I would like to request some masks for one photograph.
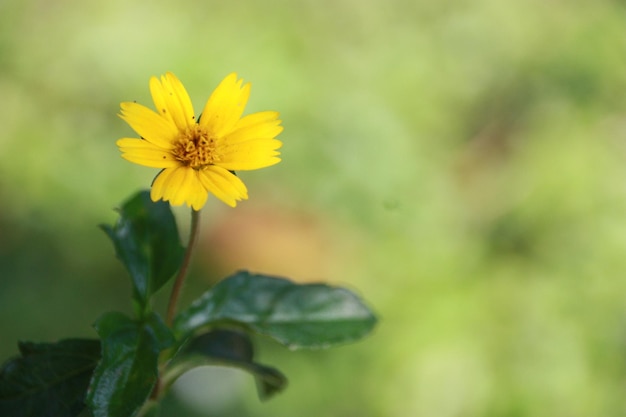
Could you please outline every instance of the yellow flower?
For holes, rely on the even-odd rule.
[[[188,93],[175,75],[168,72],[159,79],[155,77],[150,78],[150,90],[157,112],[137,103],[131,102],[121,103],[120,117],[127,122],[141,138],[121,138],[116,143],[122,153],[122,157],[137,164],[162,169],[152,183],[151,196],[152,201],[164,200],[175,206],[186,204],[196,210],[200,210],[206,202],[209,192],[233,208],[237,201],[248,198],[246,187],[233,171],[261,169],[280,162],[278,149],[283,145],[276,137],[283,129],[277,112],[271,111],[258,112],[242,117],[250,92],[250,83],[245,84],[233,73],[227,76],[211,94],[200,116],[197,120]]]

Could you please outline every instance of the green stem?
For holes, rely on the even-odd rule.
[[[200,212],[192,209],[191,218],[191,227],[188,244],[185,252],[183,261],[175,280],[170,297],[167,312],[166,321],[167,325],[171,327],[176,311],[178,300],[187,274],[191,259],[193,248],[197,239],[199,227]]]

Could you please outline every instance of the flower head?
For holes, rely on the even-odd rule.
[[[250,92],[250,83],[245,84],[233,73],[224,78],[209,98],[200,116],[196,118],[189,95],[182,84],[174,74],[168,72],[159,78],[150,78],[150,90],[157,112],[135,102],[122,102],[120,115],[141,138],[121,138],[116,143],[124,158],[137,164],[162,169],[152,183],[151,196],[153,201],[164,200],[175,206],[186,204],[196,210],[200,210],[206,202],[209,192],[233,208],[238,201],[248,198],[246,187],[233,171],[261,169],[280,162],[278,150],[282,144],[276,137],[283,129],[277,112],[271,111],[258,112],[242,117]]]

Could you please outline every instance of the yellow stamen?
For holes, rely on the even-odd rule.
[[[219,161],[219,157],[215,151],[215,139],[209,135],[206,130],[195,124],[188,128],[185,132],[181,132],[179,136],[172,152],[175,158],[183,164],[195,169],[200,169],[206,166],[211,165]]]

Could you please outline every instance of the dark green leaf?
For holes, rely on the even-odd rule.
[[[286,387],[287,381],[286,377],[276,369],[258,364],[253,361],[254,351],[250,337],[244,332],[228,329],[217,329],[190,340],[177,355],[170,365],[169,379],[174,379],[183,373],[198,366],[207,365],[216,365],[236,367],[255,375],[259,397],[264,400],[281,391]]]
[[[157,315],[153,313],[141,322],[134,321],[121,313],[107,313],[96,322],[95,327],[102,340],[102,359],[95,371],[89,389],[87,401],[95,417],[128,417],[134,415],[150,396],[158,377],[158,357],[160,352],[173,344],[173,335]]]
[[[151,201],[148,191],[141,191],[124,203],[119,211],[120,217],[114,226],[102,225],[103,229],[114,243],[117,255],[129,272],[132,279],[135,298],[144,309],[147,305],[149,297],[166,283],[178,269],[183,257],[184,249],[181,244],[175,220],[168,203],[160,201],[155,203]]]
[[[6,362],[0,370],[0,417],[77,417],[85,407],[85,395],[94,369],[100,357],[100,344],[99,340],[75,339],[68,339],[53,343],[38,343],[24,342],[18,343],[21,355]]]
[[[323,348],[360,339],[371,331],[376,322],[376,318],[366,305],[353,293],[346,289],[320,284],[297,284],[285,279],[260,275],[255,275],[242,271],[220,282],[184,311],[179,314],[175,322],[175,330],[182,334],[188,334],[204,327],[222,322],[235,322],[246,326],[255,331],[269,336],[291,348]]]

